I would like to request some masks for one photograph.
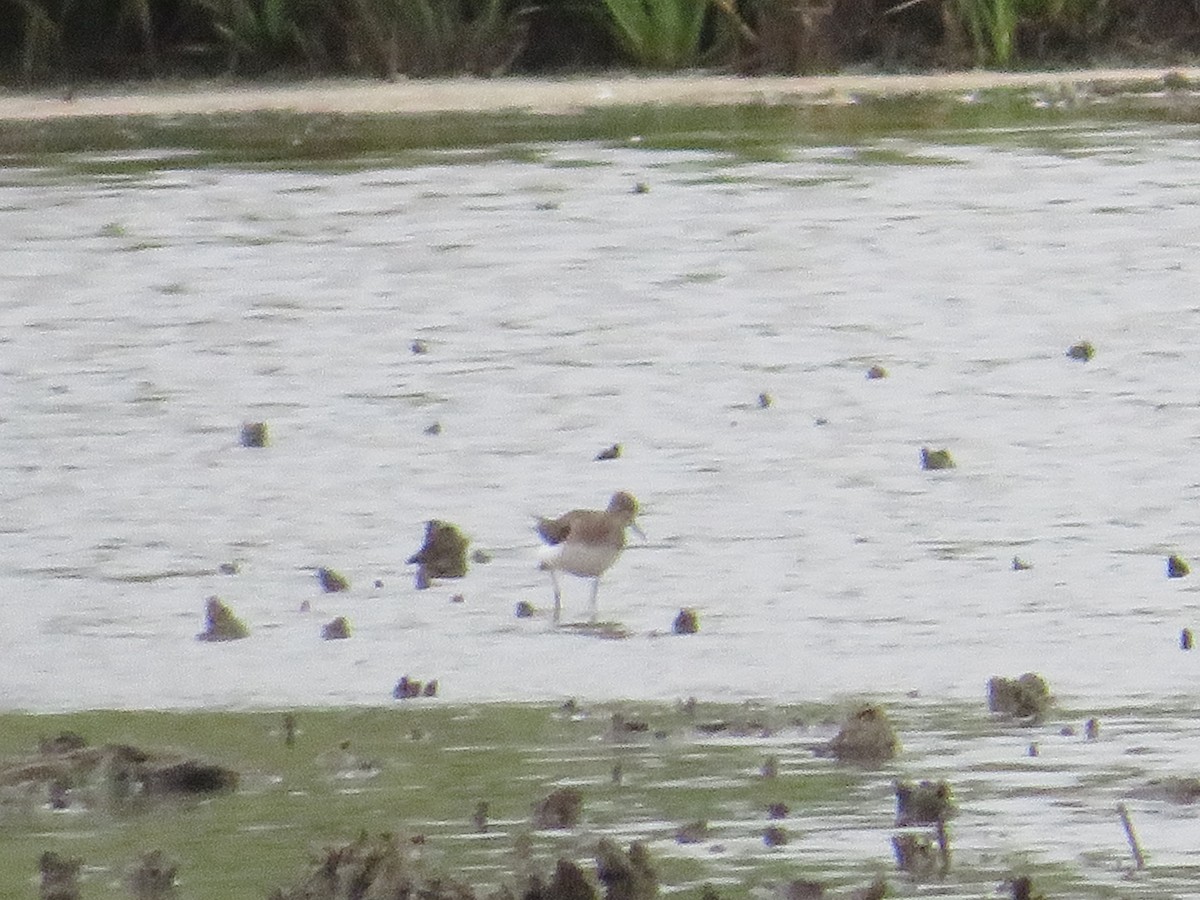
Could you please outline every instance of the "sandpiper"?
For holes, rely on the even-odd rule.
[[[630,494],[624,491],[613,494],[606,510],[574,509],[554,519],[538,517],[536,526],[539,536],[556,550],[542,562],[541,567],[550,572],[554,590],[554,623],[559,622],[561,610],[561,590],[556,571],[561,570],[593,580],[590,602],[591,621],[595,622],[597,615],[597,599],[599,578],[618,558],[625,545],[625,528],[631,528],[640,536],[644,537],[634,520],[638,510],[637,500]]]

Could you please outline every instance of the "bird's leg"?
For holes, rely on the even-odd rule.
[[[554,606],[553,621],[555,625],[559,624],[561,612],[561,593],[560,584],[555,569],[549,570],[551,576],[554,594]]]
[[[598,614],[598,605],[597,601],[599,578],[597,575],[593,580],[590,603],[590,622],[594,624],[597,620]]]

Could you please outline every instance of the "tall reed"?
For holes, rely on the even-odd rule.
[[[603,0],[612,31],[619,45],[632,63],[642,68],[671,70],[694,66],[699,62],[705,20],[712,0]]]
[[[526,17],[531,7],[529,0],[346,0],[344,21],[350,55],[381,74],[391,76],[401,73],[416,76],[454,75],[458,74],[497,75],[506,71],[523,47],[526,33]]]

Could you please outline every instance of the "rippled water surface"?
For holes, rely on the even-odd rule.
[[[386,702],[398,677],[436,678],[448,700],[591,698],[825,698],[854,694],[979,700],[989,675],[1036,671],[1071,701],[1132,703],[1194,693],[1198,658],[1179,649],[1179,631],[1200,619],[1195,578],[1167,579],[1166,556],[1196,553],[1199,419],[1195,347],[1200,337],[1200,153],[1192,127],[1130,123],[873,137],[857,143],[797,142],[774,156],[646,146],[637,140],[532,142],[516,153],[460,152],[311,169],[165,165],[73,175],[57,163],[0,169],[0,611],[0,685],[7,708],[258,706]],[[603,504],[616,488],[638,495],[645,532],[601,582],[600,611],[632,636],[610,641],[514,616],[517,602],[550,605],[531,515]],[[456,522],[492,560],[420,592],[406,563],[432,517]],[[228,644],[197,643],[206,598],[216,593],[251,625],[250,639]],[[566,618],[586,615],[588,583],[567,579]],[[950,449],[958,468],[923,472],[920,447]],[[268,422],[269,448],[239,446],[242,421]],[[315,567],[343,572],[352,590],[322,595]],[[321,625],[340,614],[353,625],[351,640],[321,641]],[[681,607],[698,611],[699,634],[670,634]],[[1063,353],[1084,338],[1097,349],[1086,364]],[[618,441],[619,460],[592,459]]]

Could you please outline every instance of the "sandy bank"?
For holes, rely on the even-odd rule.
[[[0,120],[44,120],[77,117],[230,113],[274,110],[307,113],[420,113],[519,110],[544,114],[565,113],[591,108],[660,103],[692,105],[744,103],[777,103],[792,100],[974,91],[1007,87],[1066,88],[1100,83],[1111,84],[1154,82],[1170,72],[1200,82],[1200,68],[1133,68],[1040,72],[971,71],[913,75],[849,75],[751,78],[694,74],[656,77],[617,76],[554,80],[524,78],[376,81],[354,80],[325,80],[274,86],[204,82],[190,85],[106,92],[82,90],[67,98],[59,94],[0,94]]]

